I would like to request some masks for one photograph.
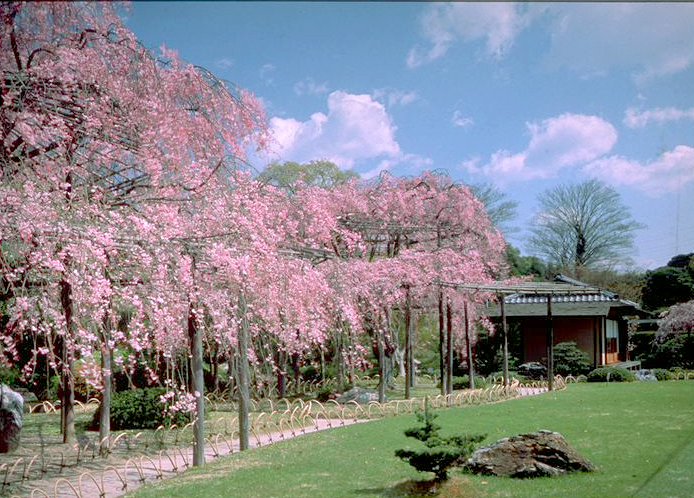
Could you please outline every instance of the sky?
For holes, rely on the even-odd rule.
[[[250,157],[254,168],[261,169],[271,162],[329,160],[368,179],[385,170],[395,175],[415,175],[425,170],[446,170],[454,180],[466,183],[492,183],[519,205],[507,240],[526,254],[527,225],[539,210],[538,198],[546,189],[596,178],[615,188],[632,217],[646,227],[637,233],[632,258],[637,269],[652,269],[666,264],[673,255],[694,251],[694,3],[560,3],[272,2],[133,2],[125,22],[147,47],[175,49],[181,58],[253,93],[262,103],[274,138],[271,151]]]

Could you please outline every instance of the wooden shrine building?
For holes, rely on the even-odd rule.
[[[579,348],[588,354],[594,367],[614,364],[629,361],[627,323],[630,316],[646,317],[648,313],[640,309],[637,303],[620,298],[617,294],[591,286],[558,274],[548,288],[552,285],[563,292],[551,296],[551,312],[553,320],[553,345],[564,342],[575,342]],[[546,362],[547,356],[547,295],[522,291],[504,296],[505,313],[509,324],[516,323],[520,329],[523,355],[522,362],[538,361]],[[488,317],[501,317],[500,306],[494,305],[488,309]]]

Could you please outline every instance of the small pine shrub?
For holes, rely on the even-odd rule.
[[[651,370],[651,374],[655,376],[658,380],[658,381],[662,381],[673,380],[674,378],[674,374],[669,371],[665,369],[661,369],[657,368]]]
[[[590,372],[587,377],[587,382],[630,382],[635,380],[634,374],[626,369],[618,367],[600,367]]]
[[[160,398],[170,390],[163,387],[150,388],[124,391],[114,393],[111,400],[110,415],[110,425],[112,430],[137,429],[154,429],[161,425],[176,424],[180,426],[192,421],[190,416],[180,412],[172,416],[166,416],[165,407]],[[98,427],[100,418],[100,407],[96,411],[92,420],[91,427]]]
[[[592,367],[588,354],[579,348],[575,342],[565,342],[555,345],[553,349],[554,363],[554,374],[559,375],[566,376],[570,375],[574,376],[586,374],[591,371]]]
[[[404,435],[414,438],[424,443],[426,449],[419,451],[401,449],[395,450],[395,456],[407,462],[419,472],[434,472],[436,481],[444,481],[448,479],[448,469],[460,461],[464,460],[473,452],[475,445],[483,440],[487,436],[482,434],[472,435],[463,435],[444,438],[438,434],[441,427],[433,422],[437,415],[431,412],[427,402],[424,414],[417,414],[417,420],[425,425],[405,430]]]

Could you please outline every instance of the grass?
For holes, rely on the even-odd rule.
[[[561,392],[496,404],[439,411],[438,423],[443,426],[443,434],[486,432],[488,444],[506,436],[543,429],[560,431],[572,446],[598,466],[599,472],[531,480],[470,476],[458,473],[436,494],[441,497],[639,497],[690,497],[694,484],[691,474],[694,463],[694,382],[673,381],[653,383],[576,384]],[[419,474],[392,454],[395,449],[413,445],[403,434],[403,429],[416,425],[415,415],[406,415],[307,436],[224,458],[173,479],[147,486],[132,496],[139,498],[233,496],[256,497],[400,497],[425,495],[427,486],[417,482],[430,478],[429,474]]]

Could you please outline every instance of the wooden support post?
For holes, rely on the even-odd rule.
[[[441,387],[441,394],[444,395],[448,392],[447,382],[448,378],[445,367],[446,363],[445,362],[446,354],[445,356],[444,337],[444,323],[443,300],[443,292],[439,287],[438,302],[439,335],[439,359]]]
[[[378,391],[379,403],[385,403],[386,401],[387,373],[386,366],[385,343],[383,335],[383,331],[379,328],[376,332],[377,336],[378,357],[379,371],[379,380]]]
[[[411,307],[409,286],[406,287],[405,310],[405,366],[406,370],[405,387],[405,399],[410,399],[411,394],[412,378],[413,374],[412,369],[412,353],[411,344],[412,340],[411,333],[411,323],[412,319],[411,314]]]
[[[469,381],[469,385],[470,389],[475,389],[474,374],[474,368],[472,346],[471,341],[470,326],[468,312],[468,304],[466,300],[464,303],[464,313],[465,331],[467,354],[468,365]]]
[[[504,387],[508,388],[509,384],[508,361],[508,327],[503,293],[498,296],[499,298],[502,322],[503,346],[503,367]]]
[[[547,347],[547,367],[548,387],[549,391],[553,391],[553,376],[554,378],[553,369],[553,322],[551,302],[551,295],[547,295],[547,335],[546,339]]]
[[[453,390],[452,380],[453,374],[453,351],[452,328],[452,313],[450,299],[447,301],[446,312],[446,387],[447,389],[446,394],[452,394]]]
[[[109,448],[110,428],[111,387],[112,383],[111,362],[112,364],[112,351],[109,343],[110,339],[110,306],[109,311],[105,314],[103,328],[103,333],[101,349],[102,356],[101,361],[101,366],[103,382],[102,398],[100,406],[99,435],[99,451],[100,455],[105,456],[108,452]]]
[[[237,381],[239,397],[239,427],[240,449],[245,450],[249,449],[249,406],[250,404],[249,393],[248,336],[248,322],[246,314],[246,302],[242,291],[239,295],[239,316],[241,321],[238,333],[239,363],[238,371],[239,377]]]
[[[205,462],[204,453],[204,446],[205,442],[204,433],[204,418],[205,414],[204,395],[204,386],[202,350],[202,336],[196,325],[192,302],[190,302],[188,316],[188,331],[192,355],[192,381],[196,403],[196,416],[193,427],[194,435],[193,466],[203,466]]]

